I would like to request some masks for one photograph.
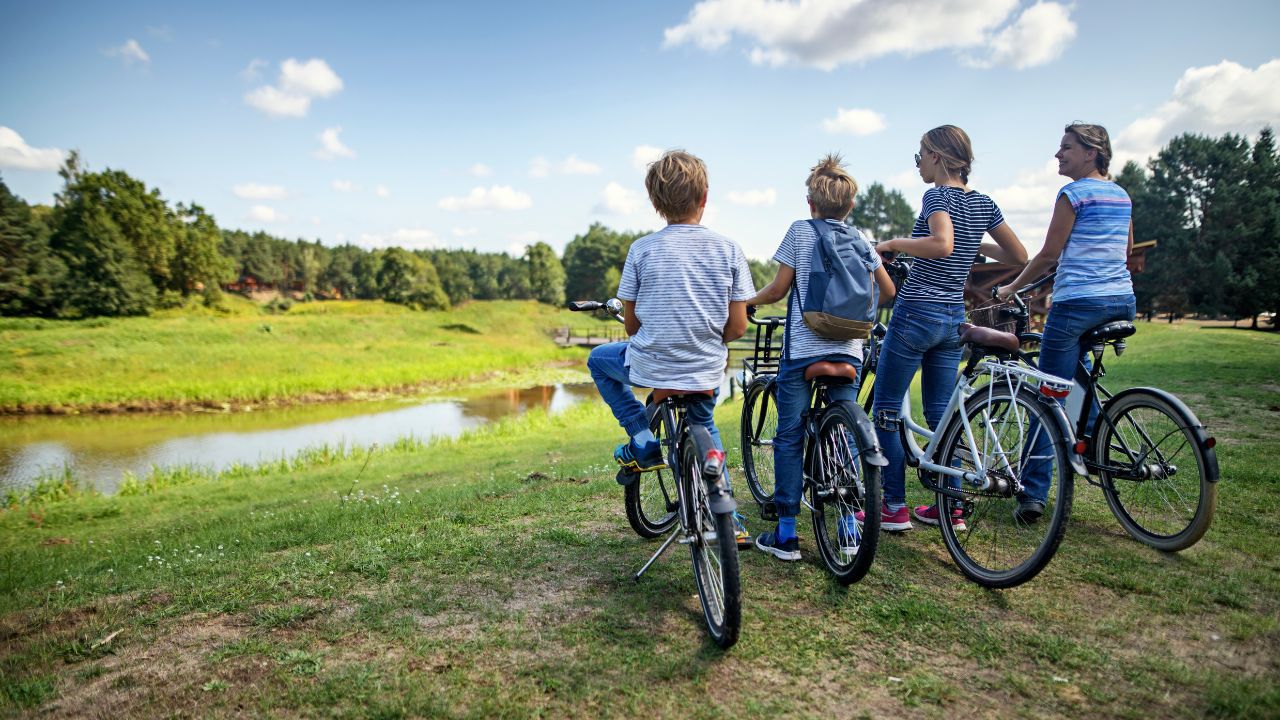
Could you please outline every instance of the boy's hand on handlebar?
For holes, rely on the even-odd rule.
[[[993,289],[993,297],[994,297],[1000,300],[1008,300],[1015,292],[1016,288],[1012,285],[1007,285],[1003,286],[999,286]]]
[[[755,305],[749,304],[745,306],[748,317],[755,317],[757,308]]]

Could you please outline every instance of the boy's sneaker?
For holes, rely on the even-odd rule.
[[[839,550],[847,559],[856,556],[859,550],[861,538],[861,525],[853,515],[842,518],[839,524],[838,532]]]
[[[881,514],[881,530],[896,532],[911,530],[912,526],[909,512],[905,506],[895,511],[889,511],[885,505],[882,505]],[[865,522],[865,511],[858,511],[855,515],[857,522],[861,524]]]
[[[937,505],[915,506],[913,513],[916,519],[926,524],[935,526],[939,526],[939,511]],[[952,527],[957,531],[963,531],[967,530],[967,526],[963,518],[963,514],[961,510],[957,509],[952,511]]]
[[[744,517],[739,513],[735,511],[733,514],[733,518],[735,526],[735,538],[738,546],[749,548],[752,544],[752,539],[744,523]]]
[[[661,448],[658,443],[649,443],[642,449],[635,446],[633,442],[629,441],[620,445],[616,448],[613,456],[616,462],[623,467],[637,472],[641,472],[659,469],[666,467],[665,463],[662,457]]]
[[[796,561],[802,559],[798,548],[798,538],[794,537],[790,538],[785,541],[778,541],[776,530],[763,533],[755,538],[755,544],[756,548],[784,561]]]
[[[1047,505],[1043,502],[1028,498],[1019,499],[1018,507],[1013,511],[1013,515],[1015,522],[1028,525],[1033,524],[1039,520],[1044,513]]]

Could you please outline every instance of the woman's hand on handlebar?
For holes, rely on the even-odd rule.
[[[1007,300],[1015,294],[1016,289],[1012,284],[993,288],[993,298],[1001,300]]]

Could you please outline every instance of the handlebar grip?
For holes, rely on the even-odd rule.
[[[597,301],[571,301],[567,303],[567,308],[571,311],[579,312],[580,311],[593,311],[605,306],[603,304]]]

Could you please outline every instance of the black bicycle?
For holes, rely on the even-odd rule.
[[[1216,441],[1190,408],[1173,394],[1154,387],[1135,387],[1113,394],[1099,382],[1106,373],[1103,360],[1109,345],[1118,358],[1126,348],[1125,340],[1137,331],[1130,321],[1111,321],[1093,328],[1080,339],[1087,358],[1076,367],[1075,385],[1066,401],[1066,413],[1075,426],[1076,449],[1084,458],[1089,473],[1088,482],[1101,488],[1110,510],[1132,537],[1161,551],[1176,552],[1192,546],[1204,536],[1212,522],[1216,506],[1219,470],[1214,448]],[[1026,296],[1055,279],[1052,274],[1016,291],[1006,303],[995,302],[983,308],[995,322],[1011,322],[1022,346],[1021,358],[1031,364],[1037,364],[1042,334],[1029,331],[1030,317]]]
[[[717,448],[707,428],[687,422],[686,399],[704,393],[654,388],[646,406],[651,428],[661,444],[666,469],[637,474],[624,468],[619,470],[619,480],[626,483],[627,514],[633,528],[644,537],[653,537],[670,528],[670,535],[633,577],[637,581],[674,542],[689,545],[694,575],[708,633],[720,648],[730,648],[738,639],[741,621],[739,561],[734,516],[737,507],[728,482],[723,451]],[[584,301],[570,302],[568,308],[575,311],[605,310],[620,319],[621,303],[615,299],[606,302]],[[660,489],[662,505],[653,500],[653,487]]]
[[[829,388],[858,382],[858,372],[847,363],[819,362],[808,366],[804,378],[812,382],[810,400],[802,421],[804,430],[803,473],[804,503],[810,508],[817,547],[827,569],[841,584],[850,584],[864,577],[874,560],[879,538],[881,490],[880,468],[886,464],[867,415],[855,403],[830,400]],[[765,520],[776,521],[778,517],[774,502],[773,441],[777,428],[776,376],[781,345],[774,342],[774,332],[785,325],[785,317],[751,318],[757,328],[755,353],[744,361],[744,378],[751,377],[744,395],[741,426],[741,442],[745,478]],[[856,522],[855,514],[865,510],[863,523]]]

